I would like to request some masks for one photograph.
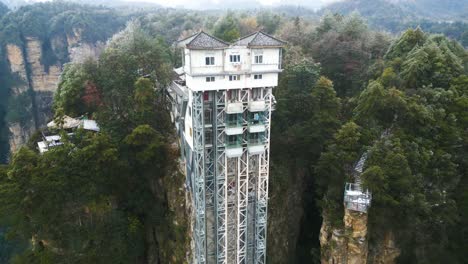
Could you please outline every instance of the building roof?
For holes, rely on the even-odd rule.
[[[99,132],[99,127],[96,121],[92,120],[75,118],[70,117],[65,115],[63,118],[63,123],[61,126],[57,125],[55,121],[52,121],[47,124],[48,129],[49,128],[58,128],[60,127],[64,129],[74,129],[80,127],[81,127],[86,130],[89,130]]]
[[[230,46],[230,44],[206,33],[202,31],[179,41],[178,42],[178,46],[183,47],[190,49],[219,49],[226,48]],[[274,37],[261,31],[258,31],[251,34],[241,38],[231,45],[237,46],[260,47],[282,47],[287,43]]]
[[[285,42],[265,33],[261,31],[258,31],[242,38],[241,38],[232,45],[234,45],[238,46],[259,47],[279,47],[283,46],[287,43]]]
[[[219,49],[224,48],[229,46],[229,43],[223,41],[202,31],[200,32],[195,34],[187,38],[180,40],[178,43],[179,46],[184,46],[190,49]]]

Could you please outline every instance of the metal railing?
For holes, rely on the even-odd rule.
[[[361,188],[362,188],[359,184],[351,183],[346,183],[345,187],[344,196],[344,204],[346,208],[352,210],[362,212],[367,212],[371,204],[372,195],[371,194],[368,190],[362,191]]]

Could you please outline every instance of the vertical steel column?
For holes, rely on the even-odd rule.
[[[202,264],[206,263],[206,236],[205,229],[206,225],[205,210],[205,185],[204,140],[204,129],[203,106],[203,96],[202,92],[192,92],[192,101],[193,111],[192,115],[193,123],[193,153],[194,167],[193,171],[194,175],[194,183],[195,213],[196,217],[195,222],[195,230],[194,234],[195,242],[195,251],[197,262],[198,264]]]
[[[249,157],[246,145],[246,141],[244,138],[243,147],[243,154],[239,159],[238,166],[237,189],[237,264],[245,264],[246,262],[247,232],[247,225],[248,187],[248,161]],[[247,88],[241,91],[240,99],[243,103],[244,115],[245,118],[242,123],[243,125],[243,135],[245,135],[247,130],[248,109],[249,97],[249,93]]]
[[[225,153],[225,123],[226,91],[214,91],[215,109],[215,123],[214,127],[215,131],[215,143],[216,155],[215,159],[216,165],[215,177],[216,185],[216,200],[215,204],[216,206],[216,228],[217,232],[216,239],[217,244],[216,251],[218,264],[227,264],[227,216],[226,212],[227,208],[227,186],[226,182],[227,170],[226,166],[227,160]]]
[[[265,119],[265,125],[266,129],[265,134],[265,152],[259,155],[259,169],[257,189],[256,219],[255,223],[256,227],[255,243],[256,245],[255,249],[256,253],[255,259],[255,263],[266,264],[266,247],[267,225],[267,215],[268,193],[269,164],[269,153],[270,133],[271,107],[272,99],[271,88],[264,88],[264,99],[266,104]]]
[[[226,166],[227,168],[227,183],[228,187],[227,196],[227,253],[227,264],[235,264],[237,259],[237,253],[236,255],[237,247],[237,186],[238,168],[239,158],[235,157],[231,158],[228,158]]]
[[[205,175],[206,189],[205,187],[206,207],[206,233],[207,255],[207,263],[209,264],[216,263],[216,246],[217,242],[216,235],[216,220],[215,197],[215,147],[213,134],[214,134],[216,119],[214,118],[215,99],[210,100],[205,100],[204,105],[204,115],[205,121],[204,125],[205,131]],[[213,92],[204,91],[210,95],[208,98],[213,98]],[[211,139],[207,140],[207,135]]]

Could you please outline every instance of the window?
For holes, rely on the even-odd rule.
[[[264,133],[262,132],[260,133],[253,133],[249,134],[249,143],[252,144],[263,144],[264,142]]]
[[[192,108],[189,106],[188,110],[190,118],[192,115]]]
[[[212,123],[212,110],[210,109],[205,109],[204,114],[204,121],[205,125],[208,125]]]
[[[215,57],[205,57],[205,64],[208,65],[214,65],[215,63]]]
[[[262,64],[263,62],[263,55],[255,55],[254,58],[254,63],[257,64]]]
[[[230,62],[234,63],[239,62],[240,62],[240,55],[230,55]]]
[[[261,112],[250,112],[249,115],[249,123],[252,124],[260,124],[263,120],[263,113]]]
[[[214,82],[215,81],[215,77],[213,76],[209,77],[206,77],[206,82]]]
[[[262,77],[262,74],[255,74],[254,77],[254,79],[259,80],[257,79],[262,79],[263,75]]]
[[[229,81],[235,81],[240,80],[240,75],[230,75],[229,77]]]
[[[231,147],[232,146],[240,147],[240,139],[239,135],[229,135],[228,138],[228,143]]]
[[[251,96],[253,100],[259,100],[261,97],[261,88],[253,88],[251,92]]]
[[[212,144],[212,130],[206,130],[204,135],[205,137],[205,144]]]
[[[240,114],[227,114],[227,125],[230,126],[235,126],[239,125],[239,121],[237,120],[240,120],[239,115]]]
[[[227,93],[228,101],[233,102],[233,101],[237,101],[239,97],[239,90],[235,89],[233,90],[228,90]]]

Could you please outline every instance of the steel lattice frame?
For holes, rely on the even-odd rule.
[[[249,156],[246,147],[243,147],[243,152],[238,162],[237,193],[237,252],[236,263],[241,264],[246,264],[247,232],[247,218],[248,196],[248,186],[249,178],[248,171],[249,167],[248,166]],[[250,98],[250,94],[247,88],[241,91],[240,99],[243,103],[243,110],[244,116],[248,116],[248,103]],[[247,120],[245,118],[242,123],[243,125],[243,135],[246,135]],[[243,141],[243,146],[247,144],[245,137]]]
[[[271,88],[266,88],[263,95],[266,103],[266,110],[264,114],[266,131],[265,132],[265,152],[259,155],[259,171],[257,185],[256,201],[255,234],[255,263],[264,264],[266,263],[266,249],[267,227],[268,190],[269,166],[269,154],[270,150],[269,147],[270,139],[271,109],[272,97]]]
[[[262,96],[266,103],[266,110],[262,115],[265,126],[265,152],[253,155],[248,153],[248,134],[247,129],[249,110],[249,102],[252,100],[249,89],[238,90],[240,99],[243,103],[243,124],[242,156],[229,158],[226,155],[226,112],[227,94],[226,90],[210,92],[212,101],[204,103],[203,92],[192,92],[193,120],[193,196],[195,208],[195,223],[194,234],[196,263],[239,264],[264,264],[266,259],[267,205],[268,200],[269,150],[271,107],[272,100],[271,87],[262,88]],[[209,109],[213,110],[211,124],[205,123],[204,111]],[[208,142],[205,138],[210,132],[212,141]]]
[[[194,240],[195,238],[195,254],[197,263],[202,264],[206,263],[206,232],[205,227],[206,223],[205,206],[205,181],[204,142],[204,129],[203,106],[203,96],[202,92],[192,92],[192,101],[193,111],[192,115],[193,123],[193,157],[194,163],[193,176],[194,188],[195,220]]]
[[[205,121],[204,127],[205,143],[205,163],[206,187],[205,191],[206,203],[206,229],[207,237],[206,241],[207,245],[207,263],[215,263],[216,259],[216,217],[215,194],[215,150],[213,142],[213,125],[211,121],[209,124]],[[212,121],[213,119],[213,109],[215,106],[213,101],[208,100],[204,104],[204,110],[205,116],[209,116]],[[209,133],[212,140],[209,143],[206,138]],[[209,93],[213,96],[213,92],[204,92]]]
[[[225,121],[226,115],[225,111],[226,105],[226,91],[216,91],[214,97],[216,108],[214,121],[216,146],[216,209],[217,237],[216,235],[217,243],[217,264],[223,264],[227,263],[227,208],[227,181],[226,183],[227,170],[226,166],[227,160],[225,152]]]

